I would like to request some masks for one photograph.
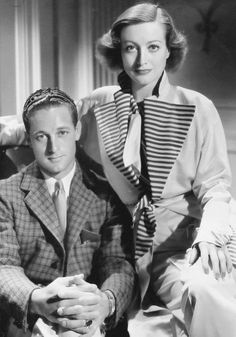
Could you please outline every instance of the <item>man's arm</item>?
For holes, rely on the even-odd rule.
[[[100,231],[101,237],[101,245],[99,250],[94,259],[92,275],[91,281],[98,285],[92,290],[88,291],[89,283],[83,280],[75,281],[76,286],[67,288],[59,292],[59,297],[61,298],[60,307],[57,312],[61,317],[61,323],[65,328],[70,329],[87,336],[92,336],[95,331],[105,322],[107,328],[114,326],[127,308],[132,298],[134,286],[135,274],[133,266],[133,237],[131,225],[131,218],[130,214],[117,198],[113,196],[110,201],[107,211],[107,217]],[[85,328],[85,322],[93,321],[89,328]]]
[[[57,322],[56,318],[53,314],[58,308],[56,301],[51,301],[50,298],[57,298],[59,289],[68,286],[71,282],[70,278],[59,278],[54,281],[45,287],[41,287],[30,280],[27,276],[23,267],[20,252],[22,249],[19,244],[16,232],[20,228],[15,228],[15,209],[13,203],[8,196],[14,194],[14,199],[17,203],[17,190],[13,188],[14,184],[1,182],[0,187],[0,311],[6,312],[8,316],[13,318],[17,326],[24,329],[26,331],[28,327],[28,323],[35,323],[30,319],[35,318],[35,314],[46,318],[53,322]],[[18,203],[21,197],[18,194]]]
[[[132,298],[135,280],[134,261],[134,246],[133,237],[132,218],[128,210],[114,193],[111,196],[105,224],[101,227],[101,234],[102,240],[100,250],[97,259],[97,265],[95,267],[99,275],[99,285],[102,291],[109,290],[114,294],[116,304],[116,309],[114,317],[114,322],[117,322],[127,308]]]
[[[7,200],[6,196],[1,193],[0,198],[0,296],[1,310],[9,312],[15,320],[19,327],[23,326],[26,330],[27,326],[27,314],[29,298],[31,293],[37,286],[27,278],[21,265],[21,259],[19,253],[20,249],[14,227],[14,222],[13,205]],[[4,188],[2,183],[0,187],[2,193]]]

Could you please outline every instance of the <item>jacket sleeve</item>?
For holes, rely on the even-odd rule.
[[[20,145],[26,145],[28,144],[24,125],[23,123],[16,123],[10,124],[12,123],[4,125],[0,125],[0,146],[7,146],[11,145],[15,146]]]
[[[22,123],[18,123],[17,120],[14,120],[10,122],[8,121],[0,122],[0,146],[13,145],[15,146],[20,145],[28,145],[24,124]],[[86,115],[88,111],[96,105],[104,104],[108,101],[112,100],[114,92],[118,91],[121,88],[118,86],[105,86],[107,87],[102,87],[95,90],[88,96],[78,100],[77,106],[79,117]]]
[[[114,294],[116,302],[116,308],[114,322],[116,324],[130,303],[133,293],[135,278],[135,272],[133,267],[134,263],[133,258],[133,248],[132,219],[128,211],[115,195],[110,199],[110,203],[108,207],[106,220],[101,229],[101,244],[97,259],[96,271],[97,269],[99,276],[98,282],[102,291],[108,289]]]
[[[231,195],[229,191],[231,182],[231,175],[227,152],[226,142],[223,127],[219,116],[212,102],[206,99],[201,109],[204,109],[204,114],[198,111],[198,129],[201,133],[201,147],[200,156],[193,185],[193,190],[202,206],[203,212],[199,230],[194,244],[201,241],[206,241],[221,246],[227,243],[232,233],[229,224],[229,204],[231,197]]]
[[[113,100],[114,98],[113,96],[115,92],[116,92],[121,88],[118,86],[105,86],[96,89],[89,95],[78,100],[77,105],[77,106],[79,117],[81,117],[87,114],[89,110],[93,109],[96,106],[104,104]]]
[[[0,193],[0,312],[3,311],[9,316],[13,317],[17,326],[22,327],[25,331],[27,328],[27,323],[28,305],[31,293],[38,286],[31,282],[25,274],[23,269],[21,266],[21,261],[19,253],[20,248],[17,239],[13,224],[14,222],[13,206],[7,199],[5,195],[3,197]]]

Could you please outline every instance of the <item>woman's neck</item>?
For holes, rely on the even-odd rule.
[[[136,102],[140,102],[144,100],[146,98],[152,96],[153,90],[156,84],[156,83],[157,82],[146,85],[147,86],[138,87],[134,85],[132,85],[132,92],[134,97],[136,101]]]

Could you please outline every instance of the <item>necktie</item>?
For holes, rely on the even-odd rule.
[[[66,226],[67,220],[66,222],[67,216],[67,202],[65,192],[62,181],[59,180],[55,182],[55,189],[52,197],[53,199],[59,222],[64,232],[66,231]]]

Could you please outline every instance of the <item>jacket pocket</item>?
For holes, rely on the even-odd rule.
[[[87,230],[83,229],[80,234],[81,244],[83,244],[87,242],[100,242],[101,235],[98,234]]]

